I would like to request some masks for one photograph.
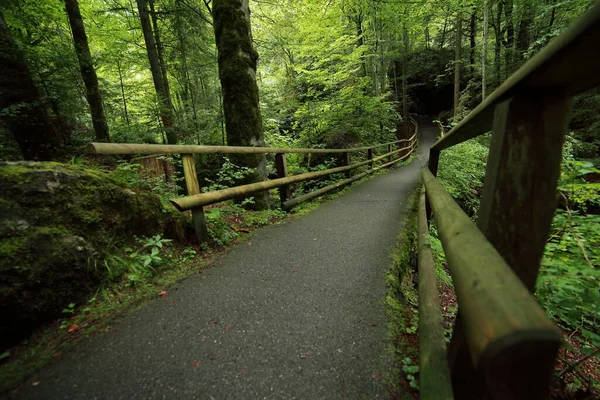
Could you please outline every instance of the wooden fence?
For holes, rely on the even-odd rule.
[[[599,2],[576,23],[549,44],[507,80],[455,127],[431,147],[429,165],[423,172],[424,185],[419,210],[419,290],[421,399],[544,399],[548,394],[555,360],[561,341],[560,331],[548,318],[532,294],[555,210],[557,182],[560,174],[561,152],[566,132],[572,96],[600,85],[600,5]],[[492,130],[492,137],[477,225],[473,223],[435,178],[441,151]],[[427,216],[433,214],[457,294],[459,309],[450,346],[446,352],[433,260],[428,239],[429,230]]]
[[[371,146],[342,149],[283,148],[265,147],[217,146],[137,144],[102,143],[90,143],[86,150],[86,154],[129,154],[181,154],[186,187],[188,196],[171,200],[175,207],[181,211],[191,210],[197,237],[201,243],[208,241],[208,233],[204,216],[203,206],[237,198],[243,198],[262,191],[278,188],[283,209],[288,210],[300,203],[317,197],[362,178],[376,171],[390,166],[408,158],[416,148],[418,139],[418,125],[411,117],[411,121],[415,127],[415,134],[410,138]],[[270,180],[213,191],[201,193],[195,166],[194,154],[265,154],[267,153],[275,154],[275,162],[278,178]],[[288,176],[286,161],[286,153],[304,153],[308,154],[323,153],[342,154],[343,166],[324,170]],[[290,185],[296,183],[328,176],[336,173],[345,173],[347,178],[333,184],[292,199]],[[366,152],[366,160],[350,164],[350,153]],[[357,168],[370,165],[371,169],[351,177],[351,171]],[[377,150],[383,148],[387,149],[384,154],[376,155]],[[377,167],[376,162],[384,162]]]

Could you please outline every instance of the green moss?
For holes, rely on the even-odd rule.
[[[415,282],[415,273],[417,266],[417,210],[419,194],[419,190],[414,190],[408,200],[407,216],[403,225],[402,233],[398,236],[397,245],[391,255],[392,261],[391,266],[386,276],[386,280],[388,291],[386,298],[386,305],[389,323],[388,328],[388,335],[391,345],[389,350],[393,364],[392,370],[388,380],[389,386],[395,394],[394,398],[415,398],[416,394],[415,390],[416,382],[414,374],[408,374],[402,366],[408,363],[418,366],[418,341],[416,334],[418,322],[418,315],[416,305],[418,301],[418,295]]]

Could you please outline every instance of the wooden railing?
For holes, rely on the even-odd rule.
[[[600,84],[600,4],[596,4],[583,17],[531,59],[431,148],[428,168],[423,171],[424,184],[419,210],[419,247],[420,383],[421,399],[477,399],[544,399],[548,393],[555,360],[561,341],[560,331],[548,318],[532,294],[556,205],[556,190],[560,169],[562,145],[566,134],[571,97]],[[492,137],[477,225],[473,223],[435,178],[441,151],[492,130]],[[433,214],[455,287],[459,308],[450,347],[446,352],[432,256],[428,238],[429,230],[427,216]]]
[[[262,191],[278,188],[283,209],[288,210],[300,203],[317,197],[362,178],[376,171],[390,166],[408,158],[416,148],[418,139],[418,126],[412,118],[411,121],[415,127],[415,133],[411,138],[370,146],[342,149],[281,148],[265,147],[216,146],[182,145],[129,144],[109,143],[90,143],[86,150],[86,154],[106,154],[121,155],[144,154],[181,154],[186,187],[188,196],[171,200],[174,206],[181,211],[191,210],[197,237],[200,242],[208,241],[208,233],[204,217],[203,206],[237,198],[243,198]],[[275,154],[275,162],[278,178],[270,180],[213,191],[201,193],[196,171],[194,154],[265,154],[267,153]],[[285,154],[291,153],[322,154],[342,154],[343,166],[329,169],[288,176]],[[302,196],[291,199],[290,185],[296,183],[328,176],[336,173],[345,173],[347,178]],[[350,164],[350,153],[366,152],[366,160]],[[351,177],[351,171],[357,168],[370,165],[371,169]],[[383,154],[375,155],[376,151],[381,148],[388,150]],[[377,167],[376,162],[384,162]]]

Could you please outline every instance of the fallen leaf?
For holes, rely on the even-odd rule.
[[[199,362],[195,361],[193,363],[192,361],[192,365],[193,367],[197,367],[201,364]]]
[[[240,371],[243,376],[246,376],[247,372],[247,370],[245,369],[243,369]]]
[[[232,329],[232,325],[230,324],[226,324],[224,327],[225,330],[230,330]]]
[[[296,268],[292,270],[292,273],[298,272],[299,270],[299,268]]]
[[[79,330],[79,326],[76,324],[74,324],[70,326],[67,331],[69,333],[73,333],[78,331]]]
[[[163,290],[157,295],[163,297],[165,296],[168,296],[168,292],[164,290]]]
[[[32,386],[37,386],[41,383],[38,381],[34,382],[33,381]]]
[[[300,358],[304,359],[308,358],[308,355],[306,354],[301,354]]]
[[[61,355],[61,353],[59,352],[55,353],[54,352],[53,357],[60,357]]]
[[[111,331],[114,333],[118,333],[121,331],[118,329],[112,329]]]
[[[253,243],[249,242],[248,241],[247,246],[252,246],[252,244]]]
[[[217,352],[212,352],[207,355],[208,358],[212,360],[218,359],[220,356],[220,351],[215,351]]]
[[[216,319],[211,319],[210,323],[214,325],[216,325],[220,322]]]

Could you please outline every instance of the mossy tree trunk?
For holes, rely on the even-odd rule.
[[[24,160],[52,160],[57,154],[61,143],[57,132],[51,122],[33,79],[23,53],[11,35],[0,11],[0,119],[4,124],[19,146]]]
[[[213,5],[213,12],[215,36],[218,52],[218,61],[219,73],[223,94],[223,105],[228,145],[237,146],[264,146],[264,140],[259,103],[258,87],[256,81],[256,71],[258,55],[253,47],[250,20],[249,0],[214,0]],[[232,161],[238,165],[252,168],[256,171],[243,183],[251,183],[266,180],[267,176],[265,156],[248,154],[232,156]],[[268,207],[268,192],[255,196],[255,208],[263,209]]]
[[[178,135],[175,126],[175,115],[166,79],[166,74],[163,73],[158,53],[156,42],[149,15],[147,1],[145,0],[137,0],[137,5],[148,57],[152,76],[160,107],[161,118],[166,134],[168,144],[176,144],[178,140]]]
[[[99,89],[97,74],[94,68],[82,17],[80,12],[79,5],[77,0],[65,0],[66,10],[71,28],[75,48],[82,76],[86,89],[86,97],[90,108],[94,130],[98,141],[109,142],[109,128],[105,117],[101,95]]]

